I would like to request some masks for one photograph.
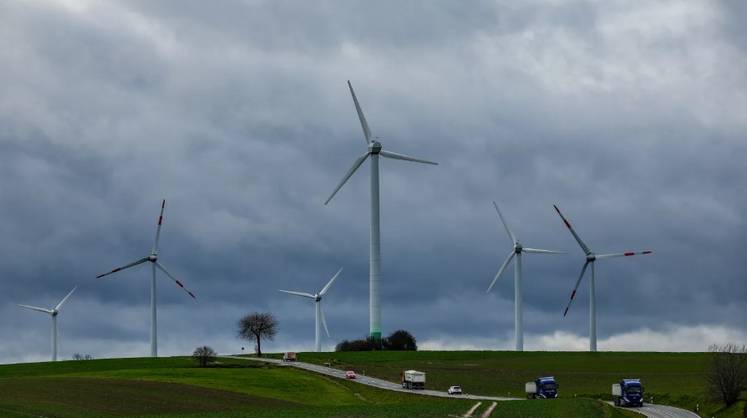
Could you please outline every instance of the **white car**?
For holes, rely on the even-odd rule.
[[[460,386],[456,385],[457,386],[451,386],[447,391],[449,395],[455,395],[459,394],[460,395],[462,394],[462,390]]]

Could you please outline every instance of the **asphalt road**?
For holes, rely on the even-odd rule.
[[[460,395],[450,395],[443,391],[427,390],[413,390],[403,389],[400,384],[368,376],[357,375],[355,382],[383,389],[419,395],[452,398],[476,400],[506,401],[511,400],[526,400],[522,398],[496,397],[466,394]],[[247,357],[233,356],[221,356],[226,358],[255,361],[277,364],[281,366],[294,367],[337,378],[346,379],[345,375],[345,371],[333,368],[302,362],[285,362],[275,359]],[[683,409],[662,405],[644,404],[644,406],[639,408],[629,408],[632,410],[650,418],[700,418],[697,414]]]
[[[621,408],[624,409],[628,409],[642,414],[651,418],[700,418],[698,414],[682,409],[664,405],[648,404],[644,403],[644,407],[630,408]],[[614,405],[612,401],[607,403]]]

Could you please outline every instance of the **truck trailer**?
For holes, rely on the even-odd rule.
[[[643,386],[639,379],[622,379],[619,383],[612,384],[612,396],[615,406],[643,406],[643,399],[644,393]]]
[[[544,399],[553,399],[558,397],[558,385],[554,377],[549,376],[547,377],[541,377],[532,382],[527,382],[525,385],[525,391],[527,395],[527,399],[535,399],[539,398]]]
[[[412,370],[403,371],[401,375],[402,387],[408,389],[424,389],[425,383],[426,374],[423,372]]]

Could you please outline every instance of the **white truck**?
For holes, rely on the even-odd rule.
[[[426,377],[426,374],[423,372],[412,370],[403,371],[401,375],[402,387],[408,389],[424,389]]]

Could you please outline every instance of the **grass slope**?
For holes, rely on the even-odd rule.
[[[647,402],[652,394],[656,403],[663,403],[694,410],[696,403],[700,405],[703,416],[740,416],[726,410],[719,410],[721,406],[705,403],[704,373],[708,359],[707,353],[570,352],[456,351],[440,352],[419,351],[415,352],[369,352],[299,353],[299,360],[320,364],[330,362],[337,368],[354,370],[392,381],[398,381],[401,370],[410,369],[426,371],[428,388],[445,390],[449,385],[460,384],[467,393],[504,396],[524,396],[524,383],[539,376],[552,375],[559,381],[561,397],[586,397],[594,399],[610,399],[610,385],[622,378],[641,378],[645,386]]]
[[[0,366],[0,417],[123,417],[128,416],[165,418],[170,417],[210,418],[233,417],[403,417],[409,416],[436,417],[464,414],[475,402],[455,399],[439,399],[385,391],[346,381],[334,379],[295,369],[262,365],[239,360],[222,360],[222,367],[196,368],[188,358],[148,358],[24,364]],[[500,403],[492,417],[620,417],[631,416],[589,399],[568,399],[550,403],[511,402]],[[483,403],[477,414],[485,410],[490,403]]]

